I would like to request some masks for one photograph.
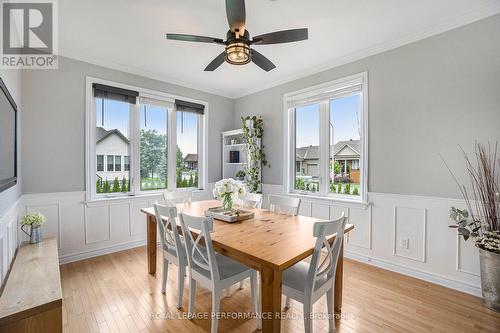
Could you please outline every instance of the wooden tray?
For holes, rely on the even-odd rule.
[[[232,212],[223,209],[223,207],[213,207],[205,211],[205,216],[231,223],[242,221],[248,219],[254,218],[254,213],[250,211],[240,210],[239,209]]]

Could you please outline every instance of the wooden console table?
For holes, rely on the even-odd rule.
[[[45,332],[58,333],[62,332],[62,295],[59,266],[57,243],[56,238],[48,238],[37,244],[30,244],[24,243],[20,246],[0,299],[0,333]]]

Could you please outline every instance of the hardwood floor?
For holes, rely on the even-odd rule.
[[[196,297],[196,311],[200,317],[191,321],[185,318],[186,312],[175,308],[177,294],[176,267],[170,264],[166,296],[160,293],[162,264],[159,258],[157,277],[147,274],[146,246],[60,266],[63,292],[63,332],[210,332],[210,319],[203,319],[203,314],[211,312],[211,296],[208,290],[198,287]],[[344,265],[343,318],[335,323],[339,332],[500,332],[500,314],[483,307],[479,298],[412,278],[346,259]],[[244,289],[240,290],[235,285],[230,292],[230,296],[222,299],[220,308],[223,313],[251,313],[250,285],[247,280]],[[220,319],[218,332],[256,332],[256,320],[251,318]],[[300,304],[292,301],[292,307],[287,312],[289,318],[282,321],[282,332],[303,332],[302,309]],[[328,332],[328,321],[326,317],[314,320],[314,332]],[[326,300],[322,299],[314,307],[315,314],[321,317],[326,314]],[[187,309],[188,291],[187,282],[184,294],[184,309]]]

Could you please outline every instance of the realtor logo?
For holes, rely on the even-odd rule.
[[[57,2],[53,0],[42,1],[2,0],[1,13],[2,22],[1,27],[2,31],[1,35],[2,37],[1,68],[27,69],[35,68],[38,69],[57,69]]]

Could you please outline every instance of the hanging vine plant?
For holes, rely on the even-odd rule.
[[[252,116],[241,117],[242,121],[242,128],[244,141],[249,158],[248,164],[245,168],[246,176],[246,180],[250,191],[254,193],[259,191],[261,186],[261,165],[265,166],[269,166],[264,151],[264,144],[263,146],[262,141],[264,130],[264,125],[262,117]]]

